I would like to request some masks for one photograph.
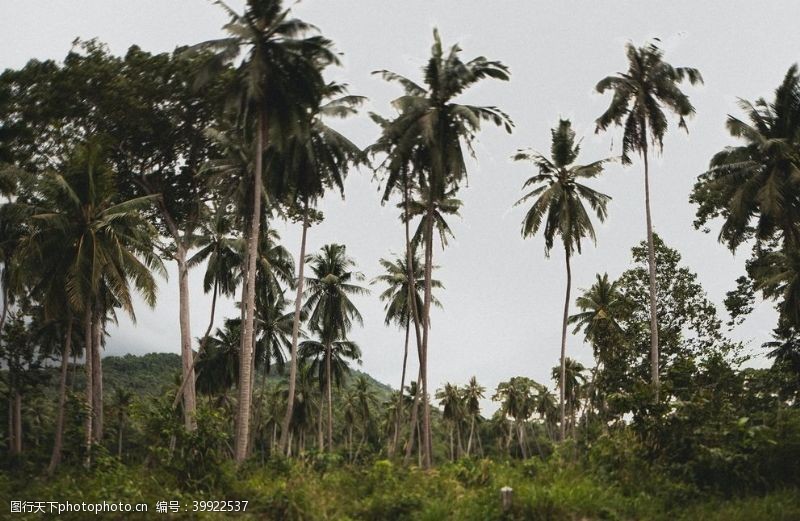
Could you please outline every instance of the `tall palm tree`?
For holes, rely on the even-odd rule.
[[[613,98],[608,108],[596,121],[596,132],[604,131],[612,124],[623,127],[622,152],[622,164],[631,164],[629,152],[639,152],[644,162],[646,223],[648,246],[650,296],[651,348],[651,377],[656,399],[659,395],[659,351],[656,292],[656,270],[651,211],[648,155],[650,144],[658,152],[663,151],[663,139],[668,127],[667,119],[663,107],[678,116],[678,127],[688,130],[685,119],[696,112],[688,97],[679,89],[678,84],[687,79],[691,85],[704,82],[700,73],[696,68],[674,67],[663,60],[663,52],[654,42],[638,48],[628,42],[626,49],[628,64],[627,72],[606,77],[596,84],[596,90],[601,94],[608,90],[613,91]]]
[[[385,303],[385,325],[394,324],[405,329],[404,355],[402,367],[400,389],[404,388],[405,384],[411,321],[413,317],[413,306],[421,310],[423,303],[423,297],[420,293],[420,289],[424,287],[424,271],[418,257],[414,255],[412,263],[414,269],[410,270],[405,259],[398,256],[392,260],[380,259],[380,263],[385,271],[373,280],[372,284],[380,283],[386,285],[386,289],[380,294],[380,300]],[[398,406],[395,416],[395,427],[391,449],[393,453],[399,439],[400,425],[403,417],[401,403],[402,395],[398,395]],[[441,282],[435,279],[430,282],[434,288],[443,288]],[[437,298],[432,297],[434,305],[441,306]],[[416,294],[415,303],[411,302],[412,294]],[[413,280],[409,281],[409,274],[413,272]]]
[[[363,97],[346,95],[346,89],[343,85],[332,83],[325,86],[321,104],[309,112],[310,131],[307,135],[295,137],[283,153],[275,156],[271,164],[274,174],[269,178],[273,184],[272,189],[289,208],[290,216],[302,224],[300,253],[297,270],[295,307],[291,347],[291,354],[287,408],[282,425],[280,446],[282,450],[287,451],[294,400],[294,392],[297,369],[297,353],[302,315],[301,305],[304,288],[304,271],[306,260],[307,231],[312,224],[321,220],[321,214],[314,209],[319,199],[323,197],[327,190],[336,189],[344,198],[344,180],[350,168],[364,162],[365,157],[362,151],[348,139],[327,124],[329,118],[343,118],[356,114],[360,104],[364,101]]]
[[[33,210],[30,233],[25,242],[25,256],[44,273],[51,273],[50,281],[63,281],[68,305],[76,316],[83,316],[87,385],[86,464],[91,464],[91,448],[95,437],[92,426],[94,413],[102,404],[94,404],[98,386],[93,379],[99,375],[94,363],[99,359],[101,320],[112,306],[121,307],[135,321],[131,286],[140,293],[148,305],[153,306],[156,300],[156,284],[151,270],[165,274],[163,264],[154,251],[156,232],[143,216],[154,198],[150,196],[121,201],[116,190],[115,174],[104,162],[102,148],[96,144],[87,144],[77,148],[64,166],[63,174],[48,172],[37,178],[30,206]]]
[[[424,465],[427,469],[431,464],[430,404],[427,399],[427,356],[433,258],[433,201],[442,199],[465,179],[467,172],[464,156],[464,146],[472,153],[472,144],[483,120],[504,127],[510,133],[513,124],[508,116],[497,108],[460,104],[455,99],[470,87],[487,78],[509,80],[509,69],[500,62],[480,57],[465,62],[460,58],[461,48],[456,44],[445,53],[438,31],[434,29],[434,43],[429,60],[424,68],[424,87],[407,78],[389,71],[378,71],[384,79],[398,83],[406,93],[393,102],[400,115],[390,124],[392,140],[397,148],[393,153],[399,166],[394,172],[401,172],[413,166],[416,177],[424,179],[430,193],[426,225],[424,263],[426,271],[422,314],[421,371],[422,392],[425,403],[423,418],[424,444]]]
[[[319,336],[324,348],[325,390],[328,417],[327,432],[328,449],[332,449],[333,421],[331,387],[331,371],[334,343],[344,342],[354,320],[361,323],[363,318],[350,298],[351,295],[365,295],[370,291],[355,283],[364,280],[364,274],[354,270],[355,264],[354,260],[347,256],[345,245],[330,244],[322,247],[319,253],[313,255],[307,260],[314,276],[307,279],[308,286],[305,293],[307,299],[304,307],[309,316],[308,323],[310,329]]]
[[[531,199],[536,199],[523,219],[522,234],[526,238],[535,235],[544,222],[545,253],[549,256],[557,234],[564,245],[567,280],[562,324],[561,347],[561,365],[563,374],[565,365],[567,331],[571,285],[571,269],[570,260],[574,253],[581,254],[581,240],[588,237],[595,242],[595,232],[590,216],[585,207],[586,202],[600,222],[604,221],[607,214],[607,203],[611,198],[585,185],[581,181],[596,177],[603,172],[604,165],[611,159],[604,159],[584,165],[575,165],[580,151],[580,143],[575,143],[575,133],[569,120],[560,120],[558,127],[551,130],[551,158],[529,151],[519,151],[514,159],[530,161],[536,166],[538,173],[527,180],[522,189],[533,188],[515,204],[521,204]],[[565,437],[565,403],[564,378],[559,382],[561,405],[561,439]]]
[[[244,52],[245,56],[237,68],[239,85],[236,102],[248,130],[253,128],[254,158],[251,189],[252,206],[247,221],[247,261],[245,265],[244,316],[236,435],[234,457],[238,464],[246,458],[248,446],[251,396],[251,364],[255,317],[255,288],[256,264],[261,222],[263,186],[263,151],[269,147],[281,148],[288,136],[308,130],[298,126],[307,110],[317,106],[325,85],[321,72],[324,67],[339,60],[331,49],[331,42],[320,36],[305,36],[315,28],[305,22],[290,18],[288,9],[283,11],[280,0],[248,0],[243,14],[237,13],[220,0],[216,0],[231,18],[224,27],[229,37],[199,44],[195,49],[216,51],[206,70],[212,71],[216,66],[233,62]]]

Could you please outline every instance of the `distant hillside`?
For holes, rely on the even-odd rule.
[[[181,364],[180,355],[173,353],[150,353],[143,355],[127,354],[123,356],[109,356],[103,358],[104,387],[110,392],[117,387],[121,387],[141,396],[159,394],[165,385],[173,385],[178,383]],[[369,374],[353,369],[350,376],[351,381],[360,375],[364,375],[374,389],[379,400],[383,400],[389,397],[393,391],[391,387],[374,379]],[[287,375],[273,374],[269,379],[286,380]],[[78,370],[78,382],[82,385],[82,374]]]

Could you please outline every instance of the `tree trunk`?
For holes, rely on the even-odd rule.
[[[0,332],[2,332],[5,323],[8,310],[8,300],[9,302],[8,293],[8,289],[6,284],[3,284],[2,291],[2,303],[3,307],[2,312],[0,315]]]
[[[400,390],[398,397],[398,401],[396,414],[394,435],[390,450],[389,457],[392,457],[399,441],[399,433],[403,415],[402,412],[403,390],[405,382],[407,364],[410,327],[410,318],[407,317],[405,327],[405,338],[403,362],[402,368]]]
[[[92,371],[93,377],[92,382],[93,404],[93,437],[96,442],[100,442],[103,437],[103,423],[104,417],[103,398],[102,363],[101,358],[102,336],[102,315],[98,310],[95,314],[92,326],[93,338],[92,342],[93,346],[92,353],[93,360],[92,365]]]
[[[192,343],[190,319],[189,289],[188,278],[189,271],[186,258],[186,250],[182,243],[176,239],[177,251],[176,260],[178,267],[179,291],[179,315],[181,346],[182,388],[184,427],[191,432],[197,428],[196,419],[196,404],[194,364],[194,354],[192,348]]]
[[[528,455],[525,441],[524,428],[524,423],[520,422],[517,422],[518,428],[518,438],[519,444],[523,459],[527,459]]]
[[[419,433],[419,426],[418,415],[420,399],[420,392],[421,368],[420,368],[418,373],[417,386],[416,392],[413,401],[410,422],[410,429],[408,443],[406,447],[405,463],[409,462],[413,451],[415,435]]]
[[[428,470],[431,466],[431,441],[430,418],[430,406],[427,389],[427,361],[430,319],[431,293],[432,263],[433,250],[432,246],[433,230],[433,205],[432,200],[428,203],[426,228],[427,232],[425,238],[425,279],[422,328],[422,348],[421,371],[423,411],[423,437],[420,441],[424,446],[424,460],[423,467]]]
[[[324,449],[323,418],[325,413],[324,408],[324,399],[325,398],[321,397],[319,405],[318,424],[318,452],[323,453]]]
[[[303,210],[302,232],[300,254],[298,262],[298,269],[297,290],[293,323],[290,368],[288,387],[287,408],[282,424],[280,442],[280,450],[285,453],[288,448],[288,440],[293,412],[294,400],[296,389],[297,367],[297,355],[301,317],[302,303],[302,297],[304,282],[304,273],[307,232],[309,226],[307,218],[307,214],[308,208],[306,203]]]
[[[328,451],[332,453],[333,447],[332,439],[333,427],[332,398],[331,365],[331,344],[327,343],[325,347],[325,363],[326,383],[325,381],[327,408],[327,439]]]
[[[473,439],[475,421],[475,417],[474,414],[471,418],[470,425],[470,429],[468,439],[466,453],[467,451],[467,456],[471,456],[471,450]]]
[[[409,208],[410,194],[410,185],[408,175],[406,171],[404,179],[404,214],[406,257],[408,275],[407,275],[410,297],[411,318],[413,319],[418,358],[420,365],[420,370],[417,382],[419,388],[422,379],[423,343],[423,338],[420,329],[420,316],[417,304],[416,275],[415,277],[414,257],[411,246]],[[414,399],[412,410],[410,427],[409,440],[406,450],[405,461],[408,462],[412,454],[415,432],[417,429],[419,400],[419,390]]]
[[[173,411],[181,401],[184,389],[187,385],[190,379],[194,382],[196,378],[195,369],[200,356],[204,350],[214,323],[216,305],[218,294],[218,289],[219,283],[215,280],[214,285],[209,323],[200,343],[197,353],[193,354],[191,371],[183,375],[182,381],[180,386],[173,401],[172,407]],[[196,428],[196,417],[193,420]]]
[[[92,314],[91,307],[87,305],[87,308],[84,313],[84,332],[85,354],[86,389],[85,388],[86,408],[85,431],[85,445],[86,451],[84,465],[87,468],[91,466],[91,458],[93,439],[93,429],[93,378],[92,363],[93,359],[92,348],[93,343],[92,336]]]
[[[648,255],[650,302],[651,361],[651,376],[656,402],[659,400],[660,386],[659,369],[659,339],[657,311],[656,262],[655,257],[653,231],[650,203],[649,170],[647,147],[645,146],[643,151],[645,174],[645,196]]]
[[[67,326],[62,353],[59,387],[58,407],[56,421],[53,450],[51,455],[51,459],[47,469],[48,476],[52,476],[61,459],[63,443],[63,436],[66,395],[67,379],[72,336],[73,324],[71,314],[67,313]]]
[[[569,305],[571,286],[571,276],[570,253],[567,249],[565,254],[566,262],[567,281],[562,326],[561,350],[560,369],[560,380],[559,384],[560,396],[560,440],[564,441],[566,437],[565,390],[566,377],[565,370],[566,345]]]
[[[247,446],[249,438],[251,399],[252,395],[251,380],[251,364],[255,319],[255,289],[256,267],[260,229],[262,180],[262,166],[264,141],[265,117],[263,110],[259,112],[256,132],[255,165],[253,188],[253,210],[247,242],[247,274],[245,284],[244,314],[239,365],[239,378],[237,424],[234,457],[236,464],[243,462],[247,455]]]

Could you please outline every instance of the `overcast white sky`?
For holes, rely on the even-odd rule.
[[[438,295],[445,309],[433,311],[429,374],[435,389],[444,381],[463,383],[474,374],[491,392],[499,381],[521,374],[549,384],[550,369],[557,364],[565,278],[562,255],[558,249],[546,260],[541,239],[522,241],[519,230],[524,210],[511,208],[531,167],[508,159],[518,148],[532,147],[549,152],[549,131],[561,116],[570,118],[583,141],[583,163],[619,153],[619,131],[595,136],[593,122],[610,101],[592,90],[599,78],[625,69],[624,42],[660,37],[672,65],[699,67],[706,86],[685,88],[697,110],[688,136],[671,128],[663,157],[653,161],[654,228],[670,245],[679,249],[718,307],[743,270],[744,256],[733,257],[715,238],[692,229],[694,210],[688,203],[688,192],[714,152],[733,142],[723,127],[727,113],[737,113],[736,97],[770,96],[790,65],[800,59],[800,3],[791,0],[763,2],[697,1],[585,1],[385,0],[306,0],[294,6],[294,14],[319,26],[343,54],[343,66],[330,77],[350,84],[352,93],[370,97],[366,110],[392,115],[388,102],[400,92],[369,73],[386,68],[416,79],[428,54],[434,26],[439,28],[446,44],[461,43],[465,59],[480,55],[504,61],[513,70],[511,83],[488,81],[465,97],[469,102],[496,105],[510,113],[517,125],[513,136],[488,126],[480,136],[477,160],[470,165],[470,184],[459,194],[464,203],[462,218],[451,223],[457,238],[445,252],[434,251],[439,277],[447,288]],[[202,0],[25,0],[0,0],[0,69],[21,67],[28,59],[63,59],[75,37],[98,38],[120,55],[133,43],[151,52],[171,51],[174,47],[219,37],[226,18],[220,8]],[[309,233],[309,252],[329,242],[343,242],[369,279],[379,274],[378,258],[402,251],[402,232],[394,206],[380,207],[377,185],[367,172],[352,172],[346,184],[346,202],[332,194],[321,206],[327,220]],[[598,244],[573,261],[574,288],[588,288],[598,271],[615,277],[629,266],[630,247],[645,237],[642,165],[629,167],[613,166],[593,186],[613,197],[606,224],[598,226]],[[156,310],[139,307],[136,327],[126,320],[112,334],[106,354],[179,351],[177,282],[174,276],[162,286]],[[383,326],[383,310],[375,290],[371,296],[356,299],[366,323],[351,334],[364,350],[364,371],[397,388],[402,358],[402,333]],[[775,321],[771,303],[764,303],[732,335],[756,348],[768,338]],[[207,323],[211,298],[202,294],[201,271],[192,272],[192,334],[199,337]],[[359,145],[366,146],[378,136],[377,128],[364,116],[337,125]],[[590,365],[592,351],[576,336],[568,340],[568,355]],[[297,254],[300,232],[292,226],[279,225],[286,246]],[[237,314],[231,302],[223,304],[220,316]],[[243,1],[230,1],[239,10]]]

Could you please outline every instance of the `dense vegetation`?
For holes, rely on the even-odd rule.
[[[511,133],[516,124],[500,107],[462,104],[461,94],[484,81],[511,81],[509,67],[484,57],[463,59],[460,46],[445,47],[437,33],[420,82],[385,70],[375,73],[401,89],[391,117],[369,114],[380,130],[380,139],[363,151],[333,127],[335,118],[356,117],[364,99],[325,77],[340,60],[334,44],[273,0],[249,0],[242,15],[218,2],[230,17],[224,38],[153,55],[134,45],[120,58],[98,41],[78,41],[62,62],[35,60],[0,75],[0,248],[2,393],[7,399],[0,497],[32,500],[141,501],[212,499],[248,500],[250,518],[301,519],[794,519],[800,517],[800,233],[800,188],[800,75],[793,65],[771,100],[741,101],[745,119],[730,115],[727,126],[735,144],[714,154],[688,198],[697,208],[697,229],[722,221],[719,239],[732,250],[746,244],[753,252],[727,301],[727,325],[678,251],[653,232],[648,160],[662,151],[671,116],[683,130],[695,110],[683,87],[704,82],[699,70],[669,65],[657,43],[625,46],[628,70],[598,81],[596,91],[612,93],[609,108],[595,120],[598,133],[621,127],[622,155],[584,163],[573,123],[561,119],[550,134],[550,155],[521,149],[512,158],[534,166],[518,204],[526,206],[521,236],[544,235],[546,255],[563,248],[566,281],[560,357],[552,371],[556,389],[520,374],[488,390],[476,378],[429,388],[430,315],[445,287],[436,277],[435,252],[453,237],[447,220],[459,213],[472,147],[484,123]],[[307,236],[324,217],[316,205],[330,191],[344,195],[345,177],[355,168],[375,170],[383,203],[396,205],[405,239],[400,256],[380,259],[384,274],[368,282],[342,243],[306,252]],[[643,162],[646,236],[632,249],[630,267],[615,279],[598,272],[594,284],[573,294],[571,261],[595,235],[594,224],[613,215],[613,199],[590,186],[612,161],[630,165],[638,156]],[[122,313],[135,318],[135,294],[154,307],[161,275],[172,261],[178,269],[181,355],[101,357],[111,323]],[[353,298],[374,289],[385,306],[385,325],[406,333],[399,388],[394,390],[353,369],[362,355],[350,332],[364,321]],[[772,366],[754,369],[729,333],[752,309],[758,293],[779,311],[773,339],[764,344]],[[202,269],[212,313],[201,335],[191,329],[188,272]],[[571,327],[594,352],[595,365],[588,368],[566,355],[566,336]],[[296,258],[274,229],[278,220],[298,224],[303,236]],[[239,316],[216,317],[216,302],[223,296],[239,301]],[[499,490],[508,485],[515,491],[509,508],[501,506]],[[480,407],[487,397],[498,406],[491,416]]]

